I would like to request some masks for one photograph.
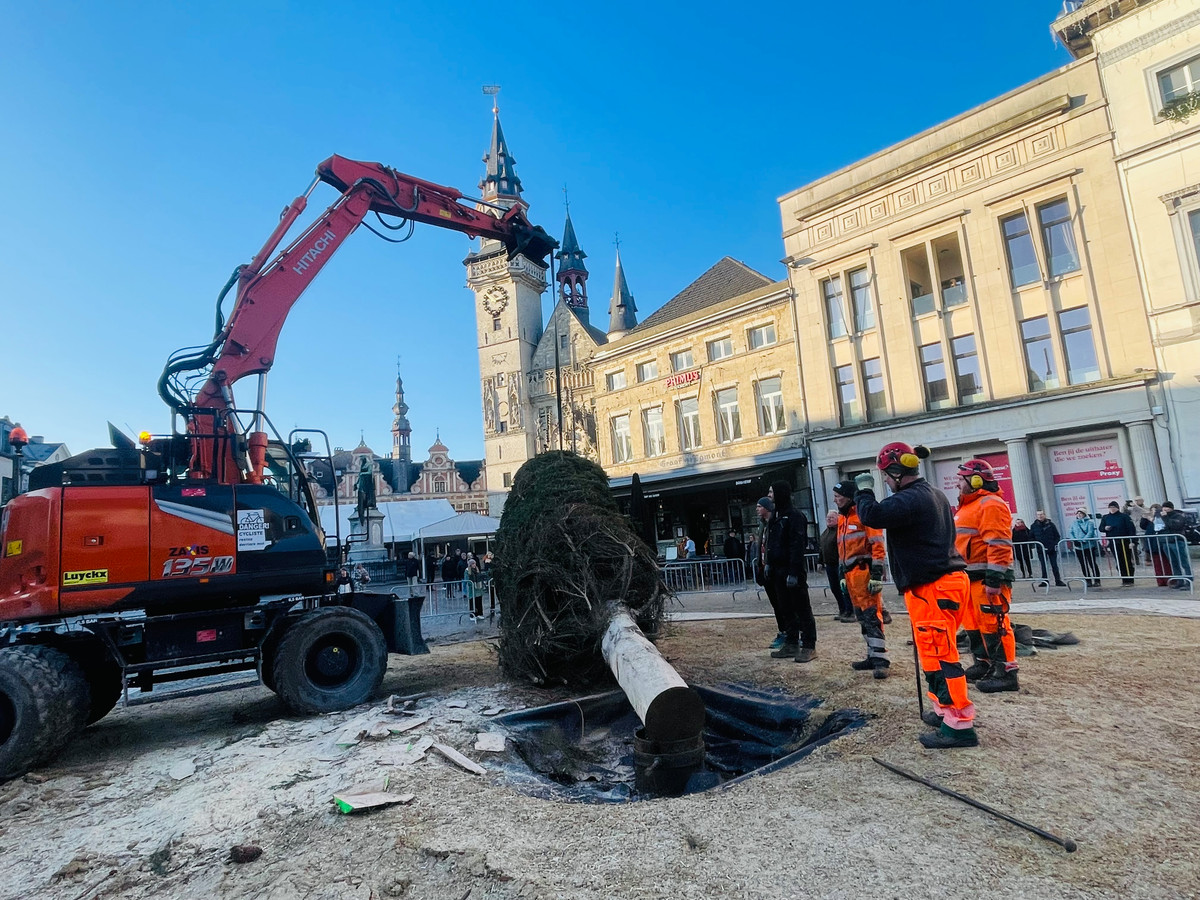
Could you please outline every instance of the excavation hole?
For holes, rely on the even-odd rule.
[[[623,692],[618,689],[497,717],[496,721],[506,729],[510,747],[500,764],[507,781],[526,794],[553,800],[596,803],[621,802],[692,793],[729,786],[742,779],[768,773],[806,758],[813,750],[864,724],[868,715],[856,709],[824,710],[820,699],[744,684],[693,686],[703,699],[707,713],[701,742],[681,741],[673,745],[650,745],[640,732],[641,724]]]

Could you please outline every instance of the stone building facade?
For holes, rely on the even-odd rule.
[[[957,461],[985,455],[999,468],[1015,512],[1028,519],[1041,507],[1060,522],[1081,507],[1096,511],[1114,499],[1163,496],[1168,447],[1159,418],[1161,403],[1150,331],[1139,293],[1135,256],[1123,205],[1105,94],[1095,60],[1085,58],[785,196],[779,202],[790,282],[795,293],[810,432],[809,444],[820,495],[817,506],[828,506],[830,489],[839,478],[872,467],[876,450],[891,439],[926,444],[935,452],[924,464],[926,477],[953,493]]]
[[[1136,276],[1135,290],[1149,324],[1151,348],[1139,364],[1152,374],[1156,409],[1151,420],[1163,463],[1167,497],[1200,502],[1200,266],[1200,7],[1191,0],[1143,0],[1137,3],[1084,2],[1055,21],[1054,31],[1080,63],[1097,69],[1112,129],[1117,181],[1131,231]],[[1160,499],[1152,485],[1141,489]]]

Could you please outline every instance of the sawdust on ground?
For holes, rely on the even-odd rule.
[[[906,618],[895,617],[892,678],[877,682],[848,668],[863,650],[855,627],[820,618],[819,658],[807,665],[769,659],[764,647],[775,631],[769,619],[690,622],[671,626],[659,646],[686,679],[697,683],[750,682],[823,697],[827,708],[858,707],[873,717],[865,727],[836,740],[797,765],[728,789],[676,799],[605,805],[553,803],[520,794],[495,770],[473,776],[433,751],[413,762],[410,744],[429,736],[488,766],[494,755],[473,750],[476,733],[495,729],[485,711],[543,704],[566,695],[501,682],[493,652],[484,641],[439,648],[430,657],[394,658],[379,701],[352,711],[310,718],[286,717],[272,694],[258,686],[117,710],[79,737],[57,763],[0,788],[0,898],[392,898],[579,898],[778,898],[803,897],[1012,898],[1200,898],[1200,780],[1197,768],[1200,620],[1114,613],[1028,616],[1033,626],[1076,633],[1082,643],[1023,660],[1020,694],[976,695],[982,747],[940,752],[922,750]],[[379,720],[385,695],[430,694],[415,705],[431,722],[405,734],[341,749],[335,743],[350,725]],[[1074,853],[894,774],[871,761],[875,755],[1079,844]],[[410,804],[342,816],[329,800],[348,788],[381,789],[417,795]],[[232,846],[260,846],[261,856],[242,865],[229,860]]]

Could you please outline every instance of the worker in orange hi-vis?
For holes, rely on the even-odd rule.
[[[958,466],[960,505],[956,518],[956,549],[965,560],[970,581],[970,601],[963,613],[962,624],[968,635],[975,663],[965,670],[965,677],[985,693],[1019,690],[1014,635],[1008,615],[1014,576],[1011,531],[1012,512],[1000,493],[992,467],[983,459],[970,459]]]
[[[840,481],[833,486],[833,500],[838,509],[837,544],[842,591],[849,597],[866,643],[867,657],[851,664],[852,670],[871,671],[876,679],[887,678],[890,662],[885,644],[882,616],[882,594],[886,555],[883,531],[863,525],[858,516],[853,499],[856,489],[854,482]]]
[[[920,735],[921,745],[932,749],[972,747],[980,744],[974,726],[975,709],[969,699],[967,684],[957,651],[956,636],[961,610],[969,601],[969,585],[964,561],[955,548],[955,526],[950,504],[944,493],[927,482],[919,473],[920,460],[929,456],[929,449],[894,441],[881,449],[876,462],[893,494],[880,500],[875,498],[873,477],[869,472],[856,476],[855,503],[860,520],[867,526],[886,529],[888,559],[895,584],[903,592],[913,629],[914,643],[933,709],[923,713],[922,720],[940,730]]]

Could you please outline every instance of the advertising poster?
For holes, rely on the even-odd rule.
[[[962,460],[941,460],[934,463],[934,482],[946,495],[952,507],[956,512],[959,502],[959,474],[958,467]],[[999,487],[1000,494],[1009,506],[1010,510],[1015,510],[1016,506],[1009,466],[1009,460],[1006,451],[963,458],[979,458],[991,465]]]
[[[1078,509],[1084,509],[1091,515],[1107,512],[1108,502],[1115,501],[1124,508],[1127,492],[1118,442],[1114,437],[1076,443],[1059,445],[1048,448],[1050,467],[1058,508],[1059,522],[1069,524]]]

